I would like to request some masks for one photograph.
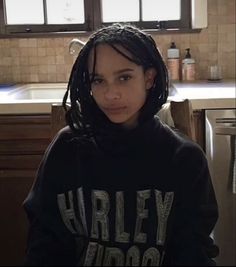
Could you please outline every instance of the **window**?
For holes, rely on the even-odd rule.
[[[153,30],[162,29],[189,29],[191,17],[190,14],[190,0],[19,0],[0,0],[0,21],[2,32],[7,34],[16,33],[40,33],[82,31],[91,31],[103,25],[107,25],[116,22],[129,22],[136,25],[141,28]]]
[[[56,5],[54,0],[46,0],[44,8],[44,2],[40,0],[5,0],[6,19],[6,23],[9,25],[20,24],[44,24],[44,22],[48,24],[77,24],[85,22],[84,15],[84,0],[57,0]],[[20,12],[16,14],[16,10],[20,10]]]
[[[87,16],[87,12],[91,12],[91,0],[19,0],[0,0],[0,15],[4,16],[5,33],[38,33],[78,31],[88,31],[92,30],[90,26],[91,19]],[[1,1],[2,3],[2,11],[1,8]]]
[[[135,24],[141,28],[148,29],[185,29],[190,28],[190,0],[126,0],[101,0],[101,6],[100,19],[99,24],[107,24],[118,21],[118,22],[129,21]]]
[[[154,21],[181,20],[181,9],[180,11],[181,1],[179,0],[164,0],[166,1],[158,0],[146,0],[142,1],[136,0],[129,0],[131,1],[123,0],[118,1],[116,0],[101,0],[102,10],[102,22],[127,21]]]
[[[44,23],[43,18],[43,2],[39,0],[32,0],[34,1],[28,0],[18,1],[10,0],[6,0],[5,2],[6,18],[6,23],[9,24],[25,24],[29,23],[36,24],[42,24]],[[16,10],[21,11],[17,13]]]

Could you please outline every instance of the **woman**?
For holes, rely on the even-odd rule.
[[[68,126],[60,131],[47,150],[39,169],[37,179],[24,204],[30,223],[30,227],[26,261],[27,265],[67,265],[104,266],[114,265],[118,266],[197,265],[216,265],[212,259],[219,253],[210,236],[218,216],[217,205],[205,156],[199,146],[166,126],[155,115],[166,101],[168,94],[168,71],[152,37],[132,26],[116,24],[99,30],[92,35],[81,51],[73,67],[65,96],[63,101],[65,108],[68,94],[70,94],[71,106],[66,115]]]

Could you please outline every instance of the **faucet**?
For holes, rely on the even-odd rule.
[[[75,54],[73,53],[78,52],[79,47],[81,49],[85,44],[86,43],[76,38],[73,39],[72,39],[69,45],[69,53],[71,54]]]

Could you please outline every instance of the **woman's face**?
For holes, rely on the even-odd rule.
[[[149,69],[144,73],[143,67],[136,64],[123,56],[108,45],[104,44],[101,44],[96,47],[96,61],[94,78],[91,83],[91,89],[92,95],[99,108],[100,108],[112,123],[119,123],[128,128],[132,128],[137,125],[139,112],[146,100],[148,90],[152,87],[156,72],[155,69]],[[88,64],[88,68],[91,78],[93,73],[94,50],[92,50],[89,56]],[[130,57],[131,57],[130,53],[120,46],[117,45],[117,48]]]

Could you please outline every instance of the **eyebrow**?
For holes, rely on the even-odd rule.
[[[135,70],[131,68],[124,68],[126,69],[121,69],[114,72],[115,75],[120,74],[126,72],[132,72]],[[103,75],[98,73],[90,73],[89,76],[91,77],[95,76],[93,77],[98,76],[103,77]]]
[[[114,72],[114,74],[119,74],[125,72],[130,72],[135,71],[133,69],[129,68],[124,68],[126,69],[122,69]]]

